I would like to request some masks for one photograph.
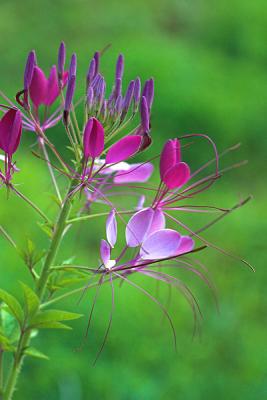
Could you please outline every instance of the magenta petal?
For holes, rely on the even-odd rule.
[[[40,104],[44,103],[46,99],[48,82],[43,71],[37,66],[35,66],[34,69],[29,89],[30,97],[32,101],[36,108],[39,107]]]
[[[115,244],[117,239],[117,223],[115,214],[115,210],[112,210],[109,215],[106,222],[106,233],[107,239],[111,247],[114,247]]]
[[[110,246],[107,242],[106,240],[102,239],[100,245],[100,252],[101,258],[104,264],[104,265],[108,265],[108,263],[110,259]]]
[[[160,174],[162,181],[166,172],[172,167],[180,162],[181,158],[181,156],[180,143],[178,139],[172,139],[168,140],[163,148],[161,155],[160,162]]]
[[[179,233],[171,229],[162,229],[151,234],[144,242],[140,250],[140,257],[144,260],[155,260],[162,259],[174,256],[177,254],[177,250],[181,241],[181,237]]]
[[[10,156],[16,151],[20,141],[22,130],[22,119],[21,112],[16,109],[11,109],[6,112],[0,121],[0,148],[6,153]]]
[[[142,140],[141,136],[135,135],[131,136],[127,136],[117,142],[113,145],[111,147],[107,152],[106,161],[107,164],[115,163],[123,161],[134,155],[139,149]]]
[[[115,184],[116,183],[121,184],[119,183],[140,182],[146,182],[150,177],[153,171],[153,165],[150,163],[146,163],[144,164],[132,164],[128,170],[126,171],[119,171],[115,176],[113,180]]]
[[[49,106],[53,104],[56,99],[59,95],[60,91],[58,83],[57,70],[55,64],[51,69],[50,74],[48,79],[47,88],[47,92],[45,102],[44,100],[45,105]]]
[[[84,156],[86,160],[90,157],[94,158],[100,156],[102,152],[104,149],[104,129],[100,122],[95,118],[93,117],[88,120],[88,121],[85,127],[83,139],[84,151]]]
[[[169,169],[165,174],[162,179],[163,181],[169,189],[172,189],[180,187],[184,185],[190,178],[190,171],[189,167],[186,163],[182,162],[180,162],[174,166]]]
[[[194,249],[194,241],[191,237],[187,236],[182,236],[181,239],[178,250],[177,254],[181,254],[189,252]]]

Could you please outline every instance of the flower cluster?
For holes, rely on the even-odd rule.
[[[165,266],[184,268],[194,273],[211,287],[203,271],[197,268],[197,261],[192,261],[187,256],[208,247],[227,253],[203,238],[200,233],[229,213],[245,203],[247,199],[229,210],[207,205],[192,204],[195,197],[208,188],[225,172],[219,169],[219,156],[215,144],[207,135],[191,134],[166,141],[159,157],[159,184],[155,187],[147,184],[154,170],[151,160],[146,160],[143,153],[143,162],[131,162],[134,157],[144,152],[152,143],[151,126],[150,122],[154,96],[154,81],[151,77],[142,86],[139,76],[130,81],[123,93],[124,57],[119,55],[115,70],[114,83],[110,91],[101,70],[101,59],[104,52],[96,52],[91,59],[84,81],[84,95],[74,101],[76,90],[77,56],[72,54],[68,68],[65,67],[66,53],[65,46],[62,42],[59,48],[57,65],[52,65],[48,78],[38,64],[35,52],[30,52],[25,66],[23,89],[16,94],[17,105],[0,92],[7,104],[0,106],[3,115],[0,121],[0,148],[3,152],[0,158],[4,165],[0,169],[0,182],[34,208],[44,220],[45,227],[50,239],[50,244],[46,255],[28,265],[41,301],[48,295],[52,298],[61,285],[60,281],[62,271],[66,274],[85,274],[84,280],[91,273],[99,286],[105,281],[110,282],[113,289],[113,277],[132,284],[159,304],[153,296],[131,281],[131,274],[140,273],[181,289],[195,313],[198,308],[196,301],[189,288],[174,276],[162,271]],[[39,151],[33,154],[46,163],[51,177],[60,208],[59,216],[54,223],[30,200],[20,192],[12,181],[14,172],[19,171],[13,159],[20,143],[22,130],[36,133]],[[57,251],[67,229],[76,223],[96,218],[106,216],[106,238],[100,241],[100,263],[97,267],[72,265],[57,265],[56,260]],[[190,145],[187,139],[206,140],[213,152],[213,157],[194,171],[184,160],[183,149]],[[216,217],[196,231],[183,222],[183,212],[198,213],[216,213]],[[71,155],[68,159],[60,146],[55,146],[47,135],[49,129],[61,122]],[[56,177],[58,173],[65,177],[68,187],[64,195]],[[116,245],[118,220],[124,227],[125,237]],[[81,126],[77,119],[75,110],[82,107],[84,118]],[[124,208],[120,203],[129,194],[132,208]],[[93,214],[96,202],[104,207],[104,212]],[[83,205],[75,213],[73,206],[75,199],[79,204],[82,197]],[[206,175],[200,174],[213,164],[214,171]],[[116,253],[122,242],[124,246]],[[222,155],[235,148],[225,151]],[[155,265],[160,269],[153,269]]]

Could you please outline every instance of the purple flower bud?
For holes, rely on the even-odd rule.
[[[106,163],[109,164],[118,163],[126,160],[138,152],[142,140],[141,136],[135,135],[131,135],[133,136],[127,136],[121,139],[110,147],[107,153],[106,158]]]
[[[150,128],[150,117],[147,102],[146,97],[142,96],[140,109],[141,117],[141,123],[143,130],[145,133],[149,132]]]
[[[30,97],[35,107],[37,108],[46,101],[48,81],[42,69],[37,66],[34,66],[31,80],[29,88]]]
[[[144,87],[143,91],[142,96],[146,97],[147,103],[149,110],[151,109],[153,103],[154,95],[154,81],[152,77],[151,79],[147,80]]]
[[[103,120],[105,120],[107,115],[107,100],[104,100],[100,111],[100,114]]]
[[[102,78],[99,82],[98,87],[98,91],[97,95],[100,108],[101,107],[103,103],[105,97],[106,85],[105,80],[102,76]]]
[[[96,62],[94,58],[93,58],[90,63],[89,66],[87,74],[87,79],[86,77],[87,82],[87,86],[89,86],[92,82],[95,75],[96,67]]]
[[[69,76],[72,77],[72,76],[76,76],[77,66],[77,57],[75,53],[74,53],[71,58],[69,70]]]
[[[11,158],[16,151],[20,142],[21,135],[22,131],[22,118],[20,110],[12,108],[6,112],[0,121],[0,148]]]
[[[99,71],[100,55],[100,53],[99,52],[95,52],[94,56],[95,64],[95,77],[96,75]]]
[[[58,76],[59,80],[61,80],[63,76],[65,63],[66,55],[66,50],[65,43],[62,41],[59,47],[58,54]]]
[[[92,87],[93,86],[89,86],[87,93],[87,103],[89,110],[91,109],[93,105],[94,95],[94,91]]]
[[[117,80],[116,78],[115,86],[113,92],[114,99],[117,99],[118,96],[121,95],[122,86],[122,82],[120,78],[118,78]]]
[[[35,52],[33,49],[29,54],[27,60],[24,72],[24,90],[28,90],[31,83],[32,78],[34,69],[34,67],[36,64],[36,57]]]
[[[137,77],[134,84],[134,91],[133,95],[134,99],[134,112],[136,112],[137,111],[140,100],[141,92],[141,82],[139,77]]]
[[[123,102],[122,95],[119,95],[116,100],[114,107],[115,114],[118,115],[121,113],[122,109]]]
[[[124,68],[124,58],[122,54],[121,53],[118,57],[116,67],[116,72],[115,77],[116,81],[118,79],[122,79]]]
[[[88,121],[85,127],[83,138],[84,156],[84,157],[86,161],[90,157],[94,158],[100,156],[104,149],[104,131],[103,127],[99,121],[95,118],[93,117],[88,120]]]
[[[135,84],[135,81],[132,80],[129,84],[128,86],[124,100],[123,108],[124,110],[122,111],[126,114],[128,111],[133,97]]]
[[[76,76],[74,75],[72,75],[69,80],[68,83],[66,92],[65,105],[64,109],[63,120],[66,125],[68,124],[68,119],[71,106],[74,94],[76,81]]]

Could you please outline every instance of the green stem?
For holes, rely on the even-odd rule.
[[[56,223],[53,236],[51,242],[39,279],[37,283],[36,292],[42,302],[50,272],[50,268],[54,261],[62,239],[71,208],[72,204],[71,193],[77,181],[74,178],[71,182]],[[18,376],[20,372],[24,357],[24,350],[29,346],[31,333],[31,329],[22,329],[20,338],[17,349],[14,355],[14,361],[8,378],[3,397],[3,400],[10,400],[12,399]]]

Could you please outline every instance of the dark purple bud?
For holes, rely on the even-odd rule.
[[[87,74],[87,86],[89,86],[92,82],[95,75],[96,67],[96,63],[94,58],[93,58],[90,63],[89,66]]]
[[[91,85],[95,91],[98,86],[100,80],[102,76],[100,76],[102,75],[98,73],[94,78]]]
[[[121,53],[118,57],[116,67],[116,72],[115,77],[116,81],[118,79],[122,79],[123,74],[124,70],[124,59],[122,54]]]
[[[93,86],[89,86],[87,93],[87,103],[89,110],[92,108],[94,99],[94,91],[92,87]]]
[[[99,52],[95,52],[94,56],[95,64],[95,77],[96,75],[99,71],[100,55],[100,53]]]
[[[127,113],[129,109],[133,96],[134,93],[135,81],[132,80],[129,84],[126,92],[124,100],[123,108],[124,113]]]
[[[32,79],[34,68],[34,67],[36,64],[36,57],[35,52],[34,50],[29,53],[26,64],[24,74],[24,89],[27,90],[28,90]]]
[[[142,151],[149,147],[151,145],[152,141],[152,139],[149,133],[145,132],[142,136],[142,141],[140,147],[140,151]]]
[[[133,108],[134,113],[137,112],[140,100],[141,94],[141,82],[139,77],[137,77],[135,81],[134,87],[134,91],[133,95],[134,99],[134,110]]]
[[[77,57],[75,53],[74,53],[71,58],[69,70],[69,76],[72,77],[72,76],[76,76],[77,66]]]
[[[100,111],[100,114],[103,120],[105,120],[107,115],[107,100],[104,100]]]
[[[72,75],[69,80],[68,83],[66,92],[66,96],[65,103],[63,119],[65,124],[69,123],[68,122],[68,118],[72,102],[74,94],[75,89],[76,79],[75,75]]]
[[[105,80],[102,76],[102,78],[99,82],[98,87],[98,91],[97,95],[99,104],[101,107],[104,100],[105,96],[106,86]]]
[[[119,115],[121,113],[122,109],[123,101],[121,93],[117,98],[114,106],[116,116],[117,115]]]
[[[121,95],[122,83],[121,79],[119,78],[117,79],[116,80],[115,85],[113,93],[114,97],[114,99],[117,99],[118,96]]]
[[[154,97],[154,81],[152,77],[151,79],[147,80],[145,84],[142,96],[146,97],[147,103],[149,110],[151,109]]]
[[[142,96],[140,109],[141,117],[141,123],[143,130],[145,133],[149,132],[150,128],[150,118],[149,111],[147,103],[146,97]]]
[[[59,47],[58,54],[58,76],[59,80],[62,80],[63,75],[64,71],[66,55],[66,50],[65,43],[62,41]]]

